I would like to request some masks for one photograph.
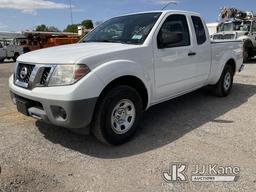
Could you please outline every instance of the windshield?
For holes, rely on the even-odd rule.
[[[147,13],[143,14],[139,14],[119,17],[111,19],[107,21],[98,27],[82,39],[81,42],[105,42],[116,43],[139,44],[143,44],[154,25],[158,19],[160,17],[161,13]]]
[[[250,31],[251,27],[251,21],[234,21],[236,22],[224,23],[220,24],[219,28],[219,32],[226,31]]]

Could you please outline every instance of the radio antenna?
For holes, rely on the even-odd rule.
[[[162,9],[163,10],[165,10],[170,4],[174,4],[177,5],[177,1],[171,1],[167,3]]]

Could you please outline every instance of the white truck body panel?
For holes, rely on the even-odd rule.
[[[213,85],[217,83],[227,62],[231,60],[235,63],[237,73],[241,68],[243,63],[242,42],[238,41],[227,42],[217,41],[211,42],[208,32],[206,24],[203,23],[207,38],[205,43],[201,45],[197,45],[196,35],[191,16],[201,17],[196,13],[181,11],[159,11],[162,13],[142,45],[136,45],[116,43],[81,43],[50,48],[36,51],[25,54],[19,57],[17,64],[21,63],[37,65],[41,64],[48,65],[86,64],[90,68],[91,72],[75,84],[69,86],[47,87],[36,87],[32,89],[25,89],[18,86],[14,83],[14,76],[10,77],[9,84],[10,88],[13,93],[32,100],[39,100],[64,101],[68,102],[99,97],[106,86],[114,80],[120,77],[129,76],[135,77],[142,81],[147,90],[148,98],[147,108],[151,106],[169,99],[182,95],[207,85]],[[160,29],[167,17],[174,14],[186,15],[191,41],[189,46],[159,49],[157,45],[157,36]],[[192,53],[197,53],[194,55],[188,56]]]

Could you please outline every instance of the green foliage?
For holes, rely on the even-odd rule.
[[[47,31],[47,26],[44,24],[40,24],[42,25],[39,25],[36,27],[36,31]]]
[[[68,25],[66,28],[65,30],[64,28],[64,32],[78,33],[76,32],[78,32],[78,28],[79,24],[70,24],[72,25]]]
[[[93,29],[94,27],[92,20],[85,20],[81,22],[81,26],[82,25],[87,29]]]
[[[59,32],[60,31],[57,27],[53,26],[51,26],[49,27],[44,24],[40,24],[42,25],[38,25],[35,30],[36,31],[51,32]]]
[[[82,24],[71,24],[67,26],[64,30],[64,32],[78,33],[78,26],[81,25],[85,27],[87,29],[93,29],[94,27],[93,21],[91,20],[85,20],[80,23]]]
[[[60,32],[60,31],[57,27],[53,26],[49,26],[51,27],[46,27],[49,29],[46,31],[51,32]]]

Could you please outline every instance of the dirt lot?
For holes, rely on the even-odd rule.
[[[200,90],[182,97],[151,108],[144,116],[141,128],[134,140],[125,145],[118,147],[105,146],[99,143],[91,136],[79,136],[64,129],[48,125],[17,113],[15,107],[9,99],[8,80],[14,65],[13,63],[0,64],[0,182],[0,192],[22,191],[52,191],[57,192],[72,191],[77,192],[96,191],[181,191],[196,192],[200,191],[241,192],[252,192],[256,191],[256,105],[256,60],[247,65],[245,70],[237,76],[232,94],[227,98],[216,98],[204,90]],[[161,176],[163,170],[167,170],[172,162],[186,162],[190,167],[196,164],[217,164],[223,166],[240,166],[240,179],[236,182],[222,182],[214,183],[210,182],[200,183],[165,183]]]

